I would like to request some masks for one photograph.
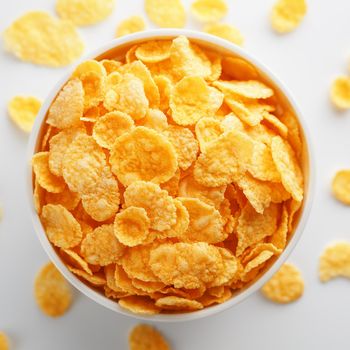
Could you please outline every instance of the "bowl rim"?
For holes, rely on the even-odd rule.
[[[229,309],[238,304],[260,289],[272,276],[286,260],[295,247],[303,232],[310,213],[314,195],[315,177],[314,153],[308,128],[304,118],[294,98],[286,87],[276,75],[253,55],[235,44],[215,36],[202,32],[183,29],[158,29],[135,33],[118,38],[104,44],[90,52],[77,62],[55,85],[50,91],[44,101],[35,121],[28,144],[27,153],[26,184],[27,201],[30,214],[36,234],[43,248],[56,267],[73,286],[90,299],[114,312],[140,320],[162,322],[181,322],[199,319],[210,316]],[[119,306],[117,302],[107,298],[81,281],[72,273],[68,269],[61,260],[49,241],[46,235],[34,206],[32,176],[31,159],[35,151],[38,136],[47,111],[58,92],[68,79],[76,65],[85,60],[97,57],[117,47],[130,43],[158,39],[172,38],[183,35],[191,39],[206,42],[213,46],[220,47],[250,62],[270,80],[275,84],[294,110],[304,135],[304,141],[308,157],[308,182],[304,199],[303,208],[295,231],[285,250],[262,276],[240,293],[223,303],[192,312],[175,314],[140,315],[128,311]]]

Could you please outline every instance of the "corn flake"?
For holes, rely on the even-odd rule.
[[[7,335],[3,332],[0,331],[0,350],[9,350],[9,341]]]
[[[206,118],[202,118],[196,123],[195,130],[196,137],[199,143],[200,148],[201,152],[204,152],[207,144],[213,141],[219,137],[224,131],[224,128],[218,119],[211,117],[204,117]]]
[[[117,175],[119,181],[124,185],[130,185],[132,182],[140,180],[151,181],[155,183],[162,183],[168,181],[175,173],[177,166],[177,160],[175,151],[173,146],[164,136],[157,132],[148,128],[140,126],[135,128],[129,133],[119,136],[115,142],[111,151],[110,162],[112,168],[112,172]]]
[[[346,76],[340,76],[335,79],[332,84],[330,93],[332,102],[337,108],[342,109],[350,109],[350,78]]]
[[[149,18],[152,22],[160,27],[167,28],[165,27],[174,28],[184,28],[186,21],[186,15],[185,10],[180,0],[169,0],[165,2],[161,0],[145,0],[145,11]]]
[[[149,325],[143,324],[135,326],[132,330],[129,335],[129,344],[130,350],[170,350],[170,347],[167,342],[164,338],[159,331],[158,331],[153,327]]]
[[[135,54],[138,59],[144,62],[149,63],[156,63],[164,60],[170,58],[170,48],[172,44],[172,41],[166,40],[162,40],[160,41],[150,41],[142,44],[136,49]]]
[[[74,210],[77,206],[80,200],[80,198],[79,194],[72,192],[67,188],[65,188],[62,192],[58,193],[54,193],[48,192],[45,193],[45,199],[46,203],[55,204],[59,204],[63,206],[68,210]]]
[[[72,300],[72,293],[68,283],[52,263],[48,263],[40,270],[36,277],[34,287],[35,298],[38,305],[42,312],[51,317],[58,317],[64,314],[70,307]]]
[[[30,11],[17,19],[4,31],[4,38],[5,48],[21,60],[30,62],[36,64],[56,67],[65,66],[71,63],[79,57],[80,57],[84,49],[84,45],[73,24],[68,21],[55,18],[46,12],[40,11]]]
[[[203,308],[203,305],[199,302],[195,300],[192,300],[175,296],[168,296],[157,299],[155,305],[162,309],[171,310],[186,311],[190,311],[199,310]]]
[[[144,315],[152,315],[156,314],[160,312],[160,309],[157,307],[152,299],[146,296],[140,296],[132,295],[134,296],[129,296],[121,298],[118,303],[121,307],[130,311],[133,313]]]
[[[350,170],[342,170],[337,172],[333,179],[332,184],[332,191],[335,198],[345,204],[350,205]]]
[[[222,69],[223,73],[231,78],[235,79],[236,80],[250,80],[258,78],[258,74],[254,66],[249,63],[241,58],[237,57],[224,57],[222,61]]]
[[[168,121],[166,115],[161,111],[157,109],[148,109],[146,115],[143,119],[139,120],[136,122],[138,126],[144,126],[155,130],[159,132],[161,132],[165,131],[168,127]]]
[[[116,37],[119,37],[133,33],[138,32],[145,30],[146,26],[144,21],[142,17],[138,16],[134,15],[136,16],[131,16],[121,21],[118,25],[116,31]]]
[[[197,0],[192,3],[191,7],[191,11],[194,16],[201,22],[215,22],[220,20],[227,14],[228,8],[225,0]]]
[[[34,97],[30,96],[14,96],[10,101],[8,105],[8,112],[10,117],[16,124],[20,129],[26,132],[30,132],[34,123],[36,117],[40,109],[41,105],[41,101]]]
[[[261,291],[264,296],[272,301],[279,303],[289,303],[294,301],[300,298],[304,291],[304,282],[300,272],[295,266],[289,263],[285,263],[279,270],[263,287]]]
[[[83,240],[81,244],[81,253],[85,260],[90,264],[105,266],[115,262],[123,255],[125,250],[125,246],[118,241],[114,234],[113,225],[106,225],[106,224],[98,227],[92,232],[88,234]]]
[[[239,29],[232,25],[224,23],[212,23],[214,24],[209,24],[205,26],[204,31],[209,34],[216,36],[229,41],[237,45],[242,46],[244,42],[244,38]]]
[[[149,235],[150,219],[148,218],[146,209],[137,207],[131,206],[116,215],[114,223],[114,232],[116,236],[119,241],[127,246],[133,247],[137,245],[142,244],[148,239]]]
[[[100,287],[105,285],[106,283],[106,281],[103,275],[101,274],[92,274],[92,275],[83,270],[68,266],[69,271],[81,278],[85,281],[93,285],[93,286]]]
[[[172,87],[173,89],[172,81],[165,75],[158,75],[154,77],[154,80],[158,88],[160,96],[160,100],[159,109],[164,112],[167,112],[169,108],[169,103],[170,97],[172,93]]]
[[[331,245],[325,249],[320,258],[319,265],[319,277],[322,282],[326,282],[334,278],[339,277],[343,277],[350,278],[350,244],[347,242],[338,242]]]

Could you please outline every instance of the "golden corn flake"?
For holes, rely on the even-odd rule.
[[[184,28],[186,21],[186,15],[185,10],[180,0],[169,0],[165,2],[162,0],[145,0],[145,10],[149,18],[152,22],[160,27],[167,28],[165,27],[174,28]]]
[[[203,242],[199,243],[185,243],[163,244],[151,251],[149,262],[152,270],[161,281],[166,284],[173,284],[175,288],[186,288],[191,289],[201,287],[204,283],[208,283],[214,280],[220,270],[220,264],[222,261],[221,255],[215,247]]]
[[[81,253],[84,258],[89,264],[105,266],[109,264],[114,263],[124,254],[125,246],[118,241],[114,234],[113,225],[109,225],[105,224],[98,227],[84,238],[81,244]]]
[[[47,119],[47,123],[53,126],[61,129],[68,128],[81,125],[80,119],[83,115],[84,103],[84,92],[82,83],[79,79],[74,78],[67,83],[59,93],[49,110]]]
[[[144,295],[145,293],[141,291],[139,292],[137,288],[133,286],[131,278],[126,274],[122,267],[117,264],[115,265],[114,278],[116,287],[124,292],[131,294]]]
[[[339,277],[343,277],[350,278],[350,244],[347,242],[338,242],[326,248],[322,254],[320,258],[319,265],[319,277],[322,282],[326,282],[334,278]]]
[[[151,181],[155,183],[162,183],[168,181],[175,173],[177,166],[177,160],[175,150],[171,143],[162,135],[155,131],[145,127],[137,127],[129,133],[124,134],[117,138],[111,151],[110,162],[113,173],[117,176],[119,181],[124,185],[129,185],[133,182],[138,180]]]
[[[136,57],[140,60],[147,63],[156,63],[164,60],[170,58],[170,48],[172,44],[172,41],[164,40],[159,41],[152,41],[141,44],[136,50],[135,53]]]
[[[44,265],[37,275],[35,280],[34,289],[35,298],[38,305],[42,312],[51,317],[57,317],[63,315],[70,307],[72,300],[72,293],[68,283],[52,263]]]
[[[58,67],[68,65],[82,55],[84,45],[73,24],[68,21],[55,18],[43,11],[32,11],[25,14],[13,22],[4,32],[4,38],[5,48],[21,60],[37,64]]]
[[[271,279],[265,284],[261,290],[262,294],[267,298],[275,302],[280,303],[289,303],[294,301],[300,298],[304,291],[304,282],[300,272],[295,266],[289,263],[285,263]]]
[[[99,221],[104,221],[114,216],[119,209],[120,199],[118,183],[114,177],[109,167],[107,166],[103,168],[103,169],[99,178],[93,187],[90,187],[88,192],[83,193],[81,197],[82,199],[82,204],[85,210],[94,220]]]
[[[331,100],[336,107],[340,109],[349,109],[350,107],[350,78],[346,76],[340,76],[333,81],[330,94],[331,94]]]
[[[170,97],[170,106],[172,113],[172,117],[177,124],[184,125],[194,125],[200,118],[214,115],[221,105],[223,101],[223,97],[222,93],[212,87],[209,87],[202,77],[191,76],[189,77],[184,77],[180,82],[175,85],[172,95]]]
[[[129,296],[121,298],[118,303],[123,308],[134,313],[142,315],[152,315],[156,314],[160,312],[160,309],[157,307],[152,299],[146,296],[142,296],[132,295],[134,296]]]
[[[211,117],[204,117],[206,118],[201,118],[196,124],[195,128],[195,132],[197,140],[198,140],[201,151],[202,152],[204,152],[207,144],[213,141],[219,137],[224,131],[224,128],[218,119]]]
[[[137,207],[131,206],[116,215],[114,223],[114,232],[116,236],[119,241],[127,246],[133,247],[137,245],[142,244],[146,241],[149,236],[150,219],[148,218],[146,209]]]
[[[286,125],[281,122],[279,118],[278,118],[274,115],[268,112],[265,112],[264,114],[264,118],[262,122],[270,128],[277,131],[282,137],[286,139],[288,136],[288,129]]]
[[[80,200],[80,198],[79,194],[72,192],[66,187],[63,191],[59,193],[55,193],[47,192],[45,194],[45,199],[46,203],[55,204],[59,204],[63,206],[68,210],[74,210],[77,206]]]
[[[143,118],[145,116],[149,103],[146,97],[142,81],[133,75],[129,74],[125,74],[121,79],[121,81],[111,89],[107,91],[105,96],[104,103],[105,108],[110,111],[117,110],[121,112],[125,113],[129,115],[135,120]]]
[[[203,202],[197,198],[178,198],[186,208],[189,214],[190,222],[187,230],[181,238],[185,241],[194,242],[198,242],[217,243],[223,241],[227,236],[223,229],[223,221],[219,212],[214,207]]]
[[[40,109],[41,105],[41,101],[34,97],[30,96],[16,96],[11,99],[8,105],[8,112],[10,117],[16,124],[19,128],[26,132],[30,132],[34,123],[36,117]]]
[[[65,249],[73,247],[78,245],[81,241],[82,237],[82,233],[80,225],[74,217],[66,208],[61,205],[47,204],[42,208],[41,219],[42,223],[44,227],[49,240],[56,246]]]
[[[83,270],[68,266],[69,271],[81,278],[85,281],[93,285],[98,287],[100,286],[104,286],[106,283],[106,281],[102,274],[92,274],[92,275]]]
[[[277,169],[280,174],[282,183],[285,188],[292,196],[296,201],[302,201],[303,197],[303,178],[301,170],[299,166],[294,152],[290,145],[284,140],[281,137],[277,136],[273,138],[271,146],[272,154],[273,159]]]
[[[198,150],[199,150],[198,143],[193,134],[190,130],[184,127],[176,126],[169,126],[164,133],[165,135],[174,147],[177,155],[178,164],[181,169],[184,170],[188,169],[195,160],[197,156]]]
[[[203,306],[206,307],[215,304],[219,304],[224,302],[228,300],[232,297],[232,293],[229,287],[223,287],[223,294],[219,296],[217,295],[211,295],[209,292],[204,294],[202,297],[200,297],[198,301],[200,301]],[[218,287],[213,287],[216,288]]]
[[[51,173],[49,167],[49,152],[40,152],[35,154],[32,158],[32,163],[33,169],[36,179],[40,186],[49,192],[58,193],[62,192],[65,188],[65,184],[62,178],[56,176]]]
[[[236,253],[237,256],[240,256],[246,248],[260,241],[266,237],[271,236],[275,231],[277,227],[278,211],[278,207],[276,204],[272,204],[267,208],[266,208],[262,214],[257,213],[253,207],[248,203],[243,209],[239,218],[238,223],[237,229],[238,243]]]
[[[171,310],[186,311],[190,311],[199,310],[203,308],[203,306],[200,302],[175,296],[168,296],[157,299],[155,305],[162,309]]]
[[[145,209],[150,220],[150,228],[160,231],[166,230],[176,223],[176,209],[173,198],[168,195],[167,191],[163,190],[157,185],[151,182],[139,181],[132,183],[124,192],[125,207],[133,206],[143,208]]]
[[[221,206],[220,205],[224,199],[224,194],[227,186],[211,187],[207,187],[200,184],[195,179],[192,175],[188,175],[181,180],[179,186],[179,197],[197,198],[204,202],[213,206],[217,209]]]
[[[259,271],[263,268],[265,263],[274,256],[274,252],[267,250],[263,250],[255,257],[247,263],[242,274],[241,279],[244,282],[248,282],[252,280],[258,276]]]
[[[129,335],[129,344],[130,350],[169,350],[171,349],[167,342],[164,338],[160,332],[153,327],[149,325],[143,324],[139,324],[133,328]]]
[[[286,206],[283,206],[282,212],[278,227],[271,237],[270,241],[276,248],[280,249],[284,249],[287,243],[288,225],[289,214],[287,209]]]
[[[93,136],[96,142],[102,147],[106,148],[111,149],[117,137],[127,132],[131,131],[134,125],[133,119],[125,113],[114,111],[116,112],[110,112],[99,118],[94,125],[93,130]]]
[[[115,59],[102,59],[100,62],[103,66],[105,69],[107,75],[111,74],[112,72],[116,72],[122,65],[123,64],[119,61]]]
[[[209,34],[222,38],[231,42],[237,45],[242,46],[244,42],[244,38],[239,29],[232,25],[224,23],[212,23],[214,24],[209,24],[204,27],[204,31]]]
[[[276,31],[280,33],[285,33],[293,31],[301,22],[306,14],[307,8],[306,0],[278,0],[275,4],[272,10],[270,18],[272,28]]]
[[[332,184],[332,191],[335,198],[345,204],[350,205],[350,170],[342,170],[337,172],[333,179]]]
[[[222,61],[222,71],[228,76],[236,80],[250,80],[258,78],[258,74],[254,66],[249,63],[241,58],[237,57],[224,57]]]
[[[167,76],[163,75],[158,75],[154,77],[154,80],[158,88],[160,96],[160,100],[159,109],[164,112],[167,112],[169,108],[169,102],[172,91],[173,86],[171,81]]]
[[[138,126],[144,126],[155,130],[159,132],[165,131],[168,127],[168,121],[166,115],[161,111],[157,109],[153,109],[149,108],[147,112],[145,118],[141,119],[136,122]]]
[[[140,290],[147,293],[154,293],[163,290],[164,287],[165,289],[165,285],[161,282],[148,282],[133,278],[132,281],[133,286],[139,290]]]
[[[68,264],[84,270],[87,274],[92,275],[93,273],[90,268],[89,265],[78,253],[71,249],[60,249],[60,254],[64,261]]]
[[[63,176],[62,167],[62,163],[64,155],[68,148],[75,138],[77,136],[85,133],[84,128],[68,128],[70,129],[65,129],[61,131],[57,134],[52,137],[49,141],[49,146],[50,150],[49,155],[49,168],[52,173],[57,176]]]
[[[151,250],[156,247],[155,243],[151,244],[141,245],[134,247],[128,249],[121,260],[122,266],[125,271],[130,278],[136,278],[142,281],[147,282],[160,282],[159,278],[152,272],[149,261],[150,257]]]
[[[9,341],[7,335],[3,332],[0,331],[0,350],[9,350],[10,348]]]
[[[38,214],[41,214],[41,210],[44,203],[44,200],[45,192],[47,193],[38,183],[36,180],[34,186],[33,200],[35,209]],[[1,221],[2,215],[2,210],[0,219]]]
[[[228,8],[227,4],[225,0],[197,0],[192,3],[191,8],[192,13],[199,21],[204,22],[215,22],[220,20],[228,13]]]
[[[82,194],[89,193],[90,189],[94,189],[106,165],[106,156],[102,149],[95,141],[93,137],[83,134],[77,135],[66,151],[62,161],[62,171],[64,179],[71,191]]]
[[[136,16],[131,16],[121,21],[118,25],[116,29],[116,37],[119,37],[133,33],[138,32],[145,30],[146,26],[144,21],[142,17],[138,16],[134,15]]]
[[[246,98],[255,99],[263,99],[271,97],[273,94],[273,90],[261,82],[256,80],[250,80],[246,81],[217,81],[212,84],[226,94],[232,94],[242,96]]]

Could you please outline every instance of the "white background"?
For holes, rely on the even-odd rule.
[[[258,293],[233,309],[208,319],[180,324],[158,324],[174,347],[181,350],[268,349],[350,349],[349,327],[350,321],[350,281],[339,279],[322,285],[317,278],[318,256],[329,242],[341,239],[350,240],[350,208],[337,203],[330,195],[330,181],[336,169],[350,167],[350,112],[338,113],[329,104],[329,85],[336,75],[349,73],[350,53],[350,0],[309,0],[309,11],[303,23],[295,32],[282,36],[273,33],[269,26],[268,15],[274,0],[228,0],[231,10],[225,21],[235,24],[246,38],[245,48],[269,67],[284,81],[296,98],[306,118],[315,148],[317,179],[315,198],[311,216],[303,236],[290,260],[299,266],[305,278],[305,294],[298,302],[288,305],[277,305],[265,300]],[[41,314],[34,303],[32,290],[34,275],[47,258],[34,233],[26,206],[24,191],[25,181],[24,174],[27,136],[15,127],[6,116],[6,103],[13,96],[19,94],[36,95],[42,99],[67,69],[49,69],[20,62],[0,50],[0,200],[4,213],[0,228],[0,330],[6,331],[12,339],[14,349],[37,350],[85,349],[127,349],[127,333],[136,320],[114,314],[77,293],[72,309],[61,319],[50,319]],[[139,0],[118,0],[116,9],[111,17],[103,23],[79,30],[86,42],[86,52],[112,39],[117,22],[133,14],[143,14],[143,2]],[[1,32],[17,17],[29,9],[47,10],[54,13],[54,0],[1,0],[0,5],[0,28]],[[199,25],[190,20],[187,27],[200,29]]]

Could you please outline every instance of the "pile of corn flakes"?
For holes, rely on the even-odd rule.
[[[293,231],[296,215],[303,202],[303,175],[300,167],[302,142],[298,124],[294,116],[284,108],[273,88],[263,82],[255,68],[243,60],[208,51],[181,35],[173,40],[150,41],[131,47],[125,56],[125,61],[110,59],[90,60],[80,64],[55,98],[48,112],[39,148],[32,161],[35,178],[34,194],[35,204],[48,238],[71,272],[130,311],[143,314],[192,311],[223,302],[250,283],[282,253]]]

